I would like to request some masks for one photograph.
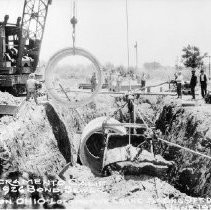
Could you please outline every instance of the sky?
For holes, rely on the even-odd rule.
[[[202,52],[206,52],[211,55],[211,21],[211,0],[128,0],[129,46],[129,61],[131,66],[135,66],[136,60],[134,44],[137,40],[138,46],[138,66],[142,66],[146,62],[159,62],[163,65],[167,65],[174,66],[177,59],[182,53],[182,48],[188,44],[198,46]],[[126,0],[76,0],[77,6],[77,15],[78,23],[76,26],[76,46],[85,49],[95,56],[102,65],[109,62],[115,65],[127,65],[127,44],[126,21]],[[49,8],[42,46],[40,59],[47,61],[54,53],[63,48],[72,46],[72,26],[70,23],[72,12],[72,0],[52,0],[52,4]],[[24,0],[0,0],[0,18],[3,20],[5,14],[10,14],[10,22],[16,22],[17,17],[22,15]]]

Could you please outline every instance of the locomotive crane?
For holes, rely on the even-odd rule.
[[[0,24],[0,90],[9,92],[16,96],[23,94],[26,90],[26,81],[30,73],[34,73],[38,65],[41,46],[42,41],[45,27],[46,20],[48,12],[48,6],[52,4],[52,0],[25,0],[23,9],[22,18],[18,17],[16,23],[9,23],[9,15],[5,15],[4,20]],[[39,75],[36,75],[38,78],[39,80]]]

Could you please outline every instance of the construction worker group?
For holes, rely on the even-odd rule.
[[[200,84],[201,88],[201,94],[202,98],[206,98],[205,97],[207,93],[207,77],[205,73],[204,74],[204,69],[201,69],[199,79]],[[175,75],[175,79],[177,87],[177,92],[178,98],[182,98],[182,87],[184,82],[183,81],[183,76],[181,71],[180,71],[176,74]],[[195,73],[195,69],[192,69],[192,75],[190,81],[190,85],[192,98],[194,101],[195,97],[195,89],[197,85],[198,82],[197,77]]]

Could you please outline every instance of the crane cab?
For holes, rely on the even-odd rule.
[[[0,22],[0,91],[7,91],[13,94],[13,95],[17,95],[21,94],[25,92],[25,84],[29,74],[35,71],[38,61],[38,57],[39,53],[38,53],[40,46],[40,40],[36,39],[34,40],[30,38],[28,39],[25,38],[27,32],[21,28],[21,19],[19,16],[16,23],[8,23],[9,17],[8,15],[5,15],[3,22]]]

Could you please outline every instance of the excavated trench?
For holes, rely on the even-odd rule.
[[[199,107],[189,108],[190,107],[185,108],[178,106],[175,104],[166,104],[163,108],[156,122],[156,128],[162,131],[162,138],[163,138],[169,141],[209,156],[211,156],[211,125],[210,127],[211,114],[209,110],[205,107],[203,108]],[[187,195],[199,197],[211,197],[211,161],[208,159],[176,147],[168,145],[165,143],[157,142],[155,146],[156,148],[156,152],[161,154],[166,160],[173,161],[175,162],[175,166],[169,171],[167,177],[167,181],[182,192],[186,193]]]
[[[151,103],[148,101],[150,111],[154,110],[154,114],[150,120],[155,120],[155,115],[158,116],[155,124],[157,129],[161,130],[162,134],[161,137],[167,140],[203,153],[208,154],[211,147],[211,136],[208,131],[210,129],[205,126],[202,132],[202,119],[194,115],[195,112],[191,113],[190,109],[180,107],[175,104],[168,104],[161,107],[161,104]],[[211,162],[205,158],[202,158],[180,149],[160,142],[155,142],[154,149],[156,154],[161,154],[166,160],[175,162],[175,165],[169,169],[166,175],[162,178],[181,191],[191,196],[211,196]],[[83,133],[81,138],[81,142],[79,150],[79,157],[82,164],[88,166],[95,175],[101,175],[103,150],[104,146],[104,137],[101,131],[102,122],[105,120],[105,117],[93,120]],[[46,107],[46,113],[53,130],[53,132],[58,143],[58,147],[61,153],[67,162],[71,162],[71,146],[66,127],[55,110],[51,105],[47,104]],[[116,146],[124,146],[127,142],[128,137],[125,137],[125,141],[121,142],[122,138],[118,140],[115,136],[115,140],[111,141],[109,147],[113,148]],[[112,127],[111,130],[120,134],[127,134],[123,127]],[[140,141],[136,139],[131,139],[136,147]],[[127,111],[120,113],[125,115],[127,119]],[[157,106],[160,106],[158,110]]]
[[[92,116],[92,112],[85,110],[80,114],[87,117],[89,122],[83,130],[82,135],[76,133],[79,126],[81,127],[79,122],[71,111],[63,107],[56,107],[48,103],[43,107],[36,109],[32,108],[28,117],[19,120],[8,125],[8,130],[14,128],[14,132],[10,135],[6,132],[0,137],[6,140],[8,146],[13,155],[17,159],[13,159],[12,163],[16,165],[19,170],[30,171],[29,176],[33,175],[33,162],[39,163],[38,168],[42,175],[49,171],[54,175],[59,173],[66,163],[73,162],[79,156],[82,164],[88,166],[95,175],[101,175],[102,163],[105,135],[102,134],[102,124],[105,120],[104,113],[104,109],[101,108],[101,112],[95,109],[95,115]],[[151,100],[147,99],[141,99],[138,108],[143,111],[148,118],[149,122],[162,132],[161,138],[162,138],[210,156],[211,146],[211,127],[210,123],[211,117],[211,112],[206,112],[202,109],[192,107],[192,108],[178,106],[176,103],[169,103],[168,99],[156,99]],[[175,165],[169,169],[162,179],[181,191],[191,196],[202,197],[211,196],[211,162],[207,159],[166,144],[159,141],[154,141],[154,150],[156,154],[161,154],[166,160],[175,162]],[[108,146],[112,149],[116,146],[120,147],[124,146],[128,143],[128,139],[125,128],[120,126],[115,127],[113,126],[107,129],[114,133]],[[127,105],[121,112],[116,114],[115,119],[111,118],[109,123],[129,122],[128,110]],[[137,146],[143,139],[142,133],[131,139],[133,146]],[[116,138],[115,133],[120,134],[122,138]],[[12,165],[6,162],[2,167],[6,170],[6,164]],[[39,176],[39,173],[33,176]],[[87,113],[91,113],[89,117]]]

